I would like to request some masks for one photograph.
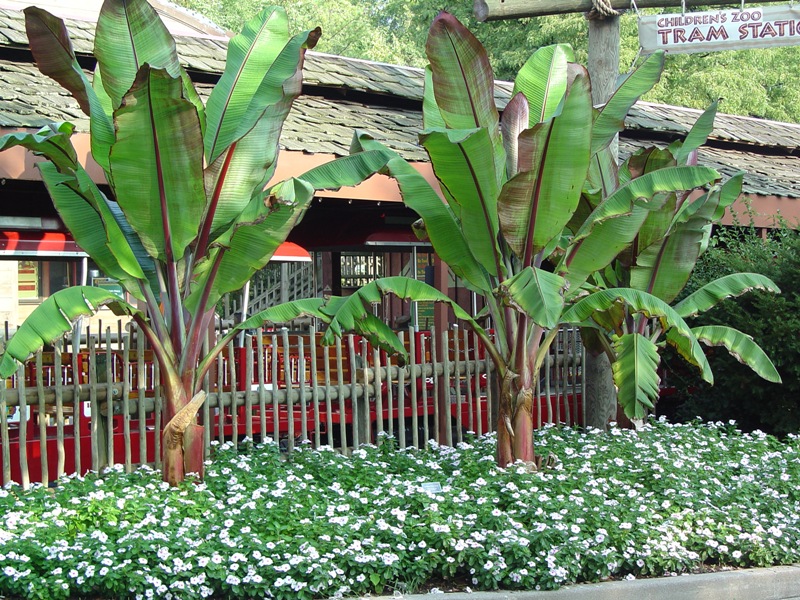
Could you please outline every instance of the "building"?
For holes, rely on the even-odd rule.
[[[355,128],[366,130],[415,164],[430,180],[434,179],[416,135],[422,128],[422,70],[309,52],[305,65],[303,94],[296,102],[283,130],[281,156],[275,177],[280,180],[347,153]],[[303,221],[288,239],[316,253],[320,267],[314,287],[318,293],[344,293],[376,276],[401,272],[429,276],[435,261],[428,247],[414,239],[409,226],[416,216],[402,204],[395,183],[378,175],[357,187],[319,194]],[[32,157],[20,148],[0,153],[0,320],[16,325],[50,292],[83,281],[103,286],[115,286],[95,270],[65,231],[40,180]],[[743,196],[723,221],[729,224],[742,220],[764,228],[780,226],[781,219],[793,226],[800,224],[800,186],[795,175],[800,169],[800,125],[719,114],[711,139],[700,151],[700,162],[714,167],[727,176],[744,169],[746,173]],[[36,129],[52,121],[69,120],[77,125],[75,144],[82,156],[88,156],[88,120],[65,90],[37,71],[27,44],[22,9],[28,2],[0,0],[0,133]],[[179,55],[201,94],[210,90],[223,70],[227,37],[223,31],[161,0],[151,0],[176,34]],[[687,133],[700,111],[641,102],[632,109],[619,145],[623,154],[645,145],[664,144]],[[47,0],[37,4],[66,16],[75,51],[86,70],[92,70],[93,18],[102,0],[74,2]],[[401,321],[408,309],[396,301],[387,301],[383,314],[389,321]],[[499,81],[495,92],[500,109],[510,98],[511,84]],[[89,161],[89,173],[102,183],[102,171]],[[452,281],[461,300],[468,302],[470,297]]]

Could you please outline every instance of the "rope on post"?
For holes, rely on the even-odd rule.
[[[603,19],[620,16],[622,13],[614,9],[611,5],[610,0],[592,0],[593,9],[587,14],[587,19]]]

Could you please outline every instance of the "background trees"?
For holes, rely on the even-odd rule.
[[[312,0],[274,0],[270,3],[286,7],[295,28],[307,29],[320,25],[325,34],[317,49],[322,52],[393,63],[425,66],[424,45],[429,25],[440,10],[448,10],[471,30],[486,48],[497,78],[511,80],[536,48],[556,43],[568,43],[575,49],[577,62],[586,63],[587,21],[579,14],[501,22],[477,23],[472,16],[472,3],[468,0],[330,0],[323,2]],[[642,99],[651,101],[703,109],[716,99],[723,98],[722,112],[800,123],[800,71],[788,67],[800,62],[800,47],[783,48],[668,56],[662,80]],[[258,0],[174,0],[179,4],[194,10],[233,31],[240,29],[244,16],[257,12],[263,3]],[[636,14],[628,13],[622,16],[621,70],[626,72],[639,51]]]

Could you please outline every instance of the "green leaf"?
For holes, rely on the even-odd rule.
[[[658,210],[666,199],[665,193],[692,189],[718,179],[718,173],[713,169],[702,167],[672,167],[658,170],[633,179],[599,204],[576,233],[557,271],[564,271],[572,289],[579,287],[590,274],[606,267],[636,236],[650,210]],[[643,289],[636,285],[631,285],[637,289]]]
[[[516,76],[512,95],[522,91],[529,103],[529,126],[547,120],[555,114],[567,90],[568,76],[568,63],[575,60],[571,46],[564,44],[558,44],[540,48],[528,59]]]
[[[425,67],[425,80],[423,94],[423,129],[445,129],[446,125],[443,119],[440,111],[436,103],[433,90],[432,73],[430,65]]]
[[[129,223],[137,233],[148,253],[159,260],[180,259],[188,246],[196,236],[205,206],[202,169],[202,140],[197,113],[193,105],[182,97],[182,81],[161,70],[153,70],[145,65],[114,116],[118,138],[111,151],[110,162],[118,201]]]
[[[752,337],[730,327],[724,326],[705,326],[693,328],[693,332],[700,341],[713,346],[723,346],[728,349],[731,355],[743,364],[747,365],[757,374],[764,379],[773,383],[781,383],[781,378],[774,365],[764,351],[753,341]]]
[[[610,143],[616,134],[624,129],[624,119],[633,104],[656,84],[660,78],[664,63],[664,51],[658,51],[644,59],[624,80],[599,112],[595,120],[592,135],[591,152],[595,154]]]
[[[41,303],[23,323],[8,343],[0,361],[0,377],[5,378],[11,376],[24,361],[46,344],[51,344],[72,330],[74,322],[80,317],[94,314],[102,306],[108,305],[117,315],[132,315],[138,312],[135,308],[112,293],[96,287],[78,286],[57,291]]]
[[[164,69],[172,78],[179,78],[181,71],[174,40],[154,9],[146,0],[106,0],[101,8],[96,27],[94,53],[102,78],[104,88],[110,98],[114,109],[118,108],[134,82],[142,66],[146,64],[153,69]]]
[[[709,235],[712,223],[722,216],[725,207],[731,204],[740,194],[742,177],[738,175],[699,198],[688,200],[679,208],[665,237],[646,247],[640,247],[639,252],[631,269],[630,286],[647,291],[669,302],[676,298],[687,282]]]
[[[66,28],[62,20],[39,8],[31,6],[25,9],[26,32],[28,36],[30,48],[37,66],[41,73],[54,79],[72,94],[84,112],[90,116],[92,153],[95,159],[104,169],[108,169],[108,151],[114,139],[114,131],[110,116],[110,110],[106,110],[101,100],[77,60]]]
[[[350,296],[343,298],[333,298],[323,310],[329,314],[329,328],[323,339],[323,343],[330,343],[334,336],[340,336],[346,332],[352,331],[366,336],[372,344],[393,353],[405,355],[405,351],[394,332],[382,321],[374,316],[371,305],[381,302],[383,296],[391,293],[401,299],[424,302],[444,302],[453,310],[455,318],[467,321],[474,330],[483,332],[482,328],[473,320],[471,316],[445,294],[422,282],[405,277],[389,277],[376,280],[360,288]]]
[[[562,322],[584,325],[591,321],[599,323],[603,321],[595,317],[595,313],[602,315],[608,312],[617,303],[627,306],[630,312],[642,314],[646,319],[657,318],[663,330],[667,332],[668,342],[673,343],[687,360],[701,369],[704,379],[710,383],[713,379],[706,357],[693,333],[682,317],[671,307],[662,300],[643,291],[627,288],[613,288],[592,293],[578,301],[563,314]]]
[[[262,326],[267,323],[287,323],[298,318],[308,316],[318,318],[327,322],[329,315],[321,310],[326,301],[321,298],[309,298],[280,304],[271,307],[251,316],[243,322],[235,326],[233,330],[238,331],[250,329],[255,329]]]
[[[492,288],[487,272],[476,259],[472,253],[473,247],[468,243],[452,210],[433,189],[426,179],[415,169],[403,159],[363,132],[355,132],[351,151],[357,151],[373,149],[388,151],[393,157],[386,164],[385,173],[397,180],[404,203],[418,214],[424,221],[426,230],[432,245],[442,260],[452,269],[455,274],[474,290],[488,294]]]
[[[140,299],[142,297],[136,280],[145,278],[142,270],[110,212],[105,197],[82,169],[75,175],[60,173],[52,163],[42,162],[38,166],[45,184],[59,215],[79,246],[90,255],[100,269],[109,276],[119,280],[124,288]]]
[[[290,66],[280,62],[276,65],[276,61],[289,41],[287,15],[281,7],[268,7],[246,23],[241,33],[229,40],[225,71],[209,97],[207,104],[207,125],[204,142],[206,158],[212,164],[224,150],[254,126],[258,115],[252,112],[247,120],[249,106],[256,100],[256,93],[264,81],[269,79],[272,88],[263,90],[268,95],[263,100],[265,105],[277,103],[283,95],[282,82],[294,76],[300,56],[296,51]],[[274,65],[278,68],[289,66],[289,70],[273,83],[270,71]]]
[[[588,131],[591,127],[592,111],[588,77],[577,76],[565,101],[560,115],[521,134],[519,140],[519,163],[521,172],[503,186],[497,208],[502,235],[511,248],[523,262],[523,266],[531,265],[534,256],[544,248],[551,240],[559,235],[577,207],[590,162]]]
[[[500,277],[503,269],[498,242],[498,228],[497,203],[498,189],[489,133],[486,129],[432,131],[419,136],[430,156],[434,171],[443,188],[447,190],[449,196],[457,205],[464,238],[470,241],[472,253],[485,269],[495,277]]]
[[[494,173],[499,186],[504,174],[505,156],[499,128],[499,117],[494,98],[494,81],[493,72],[485,50],[477,38],[452,15],[442,12],[434,19],[427,38],[426,51],[432,72],[431,78],[434,97],[442,119],[449,129],[459,130],[486,129],[491,143],[490,155],[495,163]]]
[[[73,124],[66,122],[50,123],[33,134],[24,132],[7,134],[0,138],[0,152],[16,146],[21,146],[31,151],[34,155],[46,157],[56,165],[60,171],[70,171],[75,169],[78,164],[77,154],[71,142],[71,137],[75,128]]]
[[[196,264],[192,278],[193,284],[192,292],[186,301],[186,308],[195,314],[215,304],[225,293],[240,289],[255,273],[266,265],[276,250],[299,221],[313,198],[314,190],[310,185],[299,179],[290,179],[274,187],[265,195],[256,195],[227,232],[215,241],[208,256]],[[205,293],[207,295],[203,306],[199,305]]]
[[[558,326],[564,307],[564,290],[567,284],[562,277],[544,270],[531,267],[527,267],[517,274],[507,280],[499,287],[498,294],[506,304],[524,313],[536,324],[546,329],[550,329]]]
[[[652,409],[659,396],[659,382],[658,369],[660,362],[660,358],[656,344],[646,337],[637,333],[630,333],[615,339],[613,345],[617,358],[612,364],[613,379],[618,389],[618,400],[627,417],[634,419],[644,419],[647,415],[647,408]]]
[[[693,126],[683,143],[675,143],[669,146],[678,164],[684,164],[692,153],[705,143],[708,137],[712,133],[714,126],[714,121],[717,111],[718,105],[718,101],[714,101],[698,119]]]
[[[711,308],[726,298],[736,297],[754,289],[758,289],[780,294],[778,286],[769,278],[760,274],[752,273],[735,273],[721,277],[706,284],[685,298],[674,307],[677,313],[681,315],[684,319],[695,316]]]
[[[316,190],[335,190],[345,186],[355,186],[377,173],[385,170],[387,162],[396,156],[393,152],[383,149],[378,149],[358,152],[349,156],[338,158],[313,168],[298,177]]]

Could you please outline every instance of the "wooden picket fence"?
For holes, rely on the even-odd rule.
[[[408,330],[398,333],[409,353],[408,365],[370,346],[365,339],[350,334],[328,346],[322,345],[319,331],[291,332],[287,329],[251,331],[240,348],[231,343],[219,357],[202,384],[208,396],[200,411],[207,457],[215,442],[276,439],[284,451],[291,454],[297,444],[328,445],[345,454],[383,433],[396,437],[399,447],[424,447],[431,441],[451,445],[463,441],[468,431],[480,435],[496,429],[496,385],[492,364],[475,335],[461,327],[440,333]],[[40,351],[0,388],[0,447],[3,485],[15,480],[26,487],[37,480],[46,485],[65,474],[80,473],[120,463],[128,472],[140,463],[160,467],[164,400],[158,368],[141,332],[117,326],[115,331],[77,333],[48,351]],[[538,383],[539,393],[534,409],[535,423],[583,423],[582,348],[577,330],[562,330],[553,345]]]

